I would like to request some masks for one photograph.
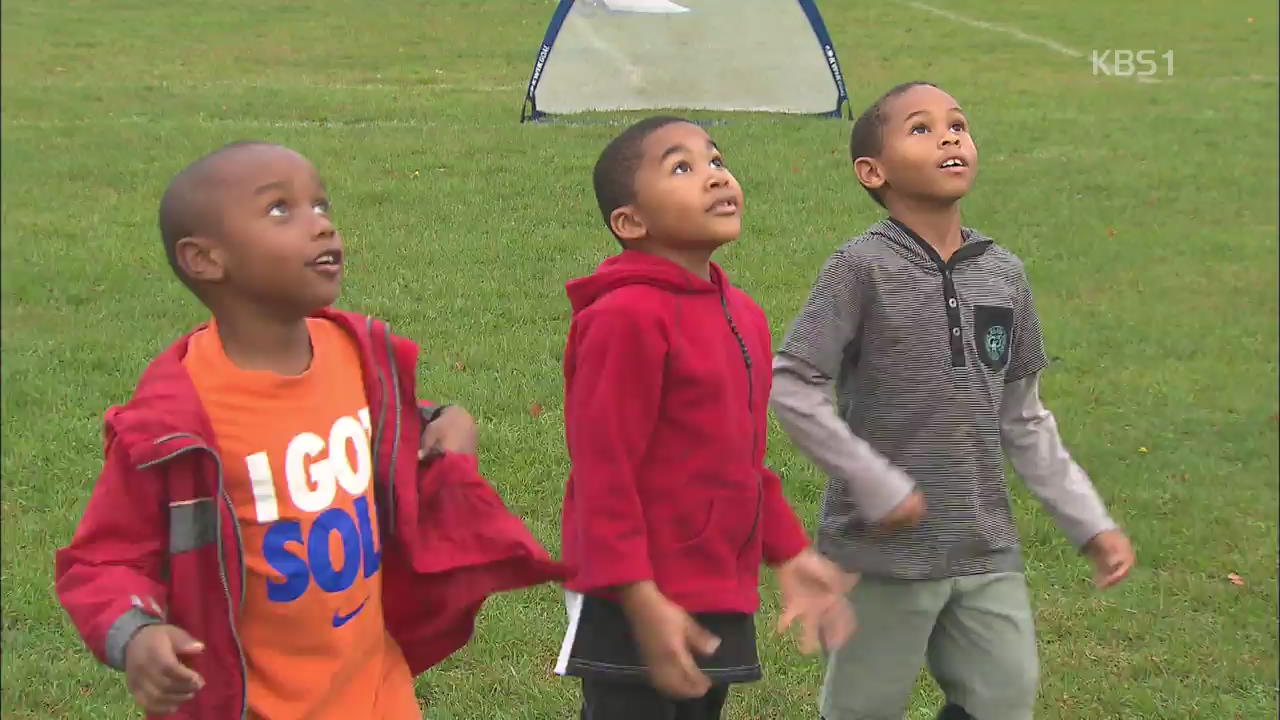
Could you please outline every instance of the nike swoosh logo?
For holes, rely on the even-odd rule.
[[[346,624],[363,610],[367,603],[368,599],[366,598],[358,607],[349,614],[343,615],[336,612],[332,620],[332,624],[334,628],[339,628]]]

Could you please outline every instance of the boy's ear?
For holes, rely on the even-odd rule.
[[[614,210],[610,215],[610,227],[616,236],[625,243],[641,239],[647,234],[647,228],[643,219],[633,205],[624,205]]]
[[[854,171],[860,183],[865,187],[872,190],[877,190],[886,184],[887,180],[884,173],[883,165],[876,158],[864,156],[854,159]]]
[[[225,258],[218,244],[207,238],[199,236],[188,236],[179,240],[175,247],[175,256],[180,269],[189,279],[205,283],[219,283],[226,277]]]

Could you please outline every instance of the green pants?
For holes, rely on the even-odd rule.
[[[829,656],[820,703],[824,720],[902,720],[921,667],[925,663],[950,703],[958,704],[977,720],[1030,720],[1035,702],[1039,673],[1032,612],[1024,576],[1020,573],[996,573],[939,580],[909,581],[864,577],[850,595],[858,620],[858,630],[845,646]]]

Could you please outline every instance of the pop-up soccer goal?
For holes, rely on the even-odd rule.
[[[532,72],[521,117],[522,121],[584,112],[660,109],[773,112],[838,117],[848,98],[836,52],[819,11],[812,0],[561,0],[553,13]]]

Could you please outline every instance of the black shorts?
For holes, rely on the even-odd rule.
[[[649,681],[629,624],[622,610],[616,603],[597,597],[567,593],[570,621],[557,670],[561,674],[612,683],[629,682],[647,685]],[[759,681],[762,673],[757,651],[753,615],[741,613],[695,613],[694,618],[721,641],[715,653],[706,657],[695,656],[695,660],[714,685]]]

